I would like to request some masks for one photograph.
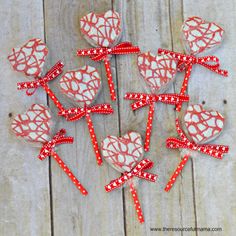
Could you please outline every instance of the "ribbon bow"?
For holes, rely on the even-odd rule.
[[[63,72],[62,68],[64,67],[63,63],[60,61],[59,61],[50,69],[44,77],[40,78],[38,78],[34,81],[23,82],[17,83],[17,89],[20,90],[26,89],[26,94],[29,96],[33,95],[36,90],[41,86],[43,87],[45,84],[54,79],[58,76]],[[34,90],[30,92],[30,89],[34,89]]]
[[[113,110],[110,104],[100,104],[89,107],[85,106],[84,108],[71,108],[66,110],[66,109],[63,110],[58,113],[59,116],[63,116],[69,121],[74,121],[79,120],[84,117],[85,117],[87,122],[88,128],[96,157],[96,158],[98,165],[101,165],[102,164],[102,160],[98,144],[94,128],[90,115],[91,113],[106,114],[112,114],[113,112]]]
[[[89,107],[85,106],[84,108],[72,108],[65,110],[59,112],[58,115],[61,116],[65,116],[68,121],[74,121],[78,120],[82,118],[88,114],[92,113],[105,114],[112,114],[113,112],[113,110],[110,104],[100,104]]]
[[[184,80],[182,84],[181,90],[180,93],[182,96],[186,92],[192,69],[192,65],[196,64],[200,65],[216,73],[225,77],[229,76],[228,75],[228,71],[226,70],[220,69],[220,67],[219,58],[215,56],[196,57],[192,55],[187,55],[180,53],[175,52],[164,49],[158,49],[158,54],[167,55],[169,55],[173,57],[177,60],[178,60],[178,71],[182,72],[182,71],[186,70]],[[176,108],[177,112],[181,110],[181,104],[178,104]]]
[[[55,147],[57,145],[69,143],[73,143],[73,137],[65,137],[66,131],[65,129],[61,129],[51,140],[45,143],[42,147],[40,151],[40,153],[38,157],[41,160],[43,160],[51,155],[51,153]]]
[[[57,145],[69,143],[73,143],[73,137],[65,137],[66,131],[65,129],[61,129],[52,139],[44,144],[41,149],[38,157],[40,160],[44,160],[47,157],[52,156],[56,161],[60,167],[67,175],[71,180],[73,183],[80,191],[83,195],[87,195],[88,193],[87,191],[80,182],[66,165],[60,157],[54,150],[55,146]]]
[[[157,175],[152,173],[144,172],[144,170],[150,169],[153,167],[153,163],[151,160],[147,159],[143,159],[129,172],[125,172],[122,176],[114,180],[113,180],[107,185],[105,187],[106,192],[109,192],[115,189],[120,187],[126,182],[134,177],[136,177],[144,179],[148,181],[155,182],[157,178]],[[132,181],[128,182],[133,200],[138,217],[140,223],[143,223],[144,221],[142,210],[138,196],[137,192]]]
[[[139,53],[140,51],[139,47],[137,46],[133,46],[132,43],[128,42],[123,42],[111,48],[104,47],[100,48],[81,49],[77,51],[77,55],[80,56],[88,56],[94,61],[100,61],[106,59],[108,55],[123,54],[128,54]]]
[[[144,149],[146,151],[148,151],[150,147],[150,140],[152,129],[152,125],[154,113],[155,102],[161,102],[166,104],[175,105],[182,104],[183,102],[187,102],[190,98],[186,95],[172,94],[161,94],[157,95],[153,94],[137,93],[126,93],[125,97],[123,98],[130,100],[137,100],[137,101],[131,104],[131,106],[132,110],[136,110],[147,105],[149,105],[149,111],[147,124],[146,131],[146,136],[145,140]]]
[[[60,61],[58,61],[46,74],[44,77],[40,78],[36,78],[36,80],[34,81],[23,82],[17,83],[17,88],[18,90],[22,90],[26,89],[26,94],[29,96],[33,95],[38,88],[41,87],[43,88],[52,100],[59,110],[63,110],[64,109],[62,105],[59,101],[58,99],[53,92],[49,87],[47,83],[52,80],[59,76],[61,73],[62,75],[64,64]]]
[[[202,144],[197,144],[194,142],[189,140],[183,131],[180,127],[180,123],[177,117],[176,122],[176,129],[180,137],[180,138],[171,137],[166,140],[166,144],[167,148],[177,149],[176,148],[188,149],[201,152],[202,153],[213,157],[218,159],[222,159],[224,154],[229,152],[229,147],[227,146],[222,145]],[[169,191],[172,187],[176,180],[176,179],[186,164],[189,158],[189,154],[186,154],[179,164],[177,168],[171,177],[165,188],[165,191]]]
[[[126,182],[134,177],[136,177],[144,179],[148,181],[155,182],[157,178],[157,176],[156,174],[152,174],[144,171],[145,170],[151,169],[153,167],[153,163],[151,160],[147,159],[143,159],[129,172],[125,172],[122,176],[114,180],[113,180],[107,185],[105,187],[106,192],[109,192],[113,190],[122,186]]]
[[[137,46],[133,46],[132,43],[128,42],[122,42],[115,46],[110,48],[105,47],[97,48],[81,49],[77,50],[77,55],[80,56],[88,56],[94,61],[104,61],[107,78],[110,92],[111,98],[114,102],[116,100],[115,87],[112,78],[111,67],[108,55],[115,55],[128,54],[139,53],[140,51],[139,47]]]

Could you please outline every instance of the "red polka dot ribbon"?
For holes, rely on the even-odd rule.
[[[78,108],[63,109],[65,110],[59,112],[58,115],[63,116],[69,121],[75,121],[85,117],[87,122],[88,128],[93,146],[97,162],[98,166],[102,164],[102,160],[98,144],[96,136],[90,114],[92,113],[105,114],[112,114],[113,112],[113,110],[110,104],[99,104],[90,107]]]
[[[88,193],[87,191],[80,182],[74,175],[62,160],[59,156],[54,150],[55,146],[62,144],[74,143],[73,142],[73,138],[71,137],[65,137],[66,131],[65,129],[61,129],[51,140],[45,143],[44,144],[41,149],[38,158],[41,160],[43,160],[48,157],[51,156],[56,160],[59,165],[68,176],[74,184],[80,191],[83,195],[87,195]]]
[[[101,47],[103,48],[98,48],[80,49],[76,52],[78,56],[88,56],[94,61],[104,61],[107,78],[111,97],[112,101],[116,100],[115,87],[112,78],[111,67],[109,59],[109,55],[113,55],[130,54],[139,53],[140,51],[139,47],[137,46],[133,46],[132,43],[128,42],[123,42],[111,48]]]
[[[196,57],[192,55],[187,55],[180,53],[178,53],[164,49],[158,49],[158,54],[167,55],[169,55],[173,57],[177,60],[178,60],[178,71],[182,71],[186,70],[180,93],[180,95],[184,95],[186,92],[189,80],[191,75],[192,67],[195,63],[196,64],[200,65],[216,73],[225,77],[229,76],[228,75],[228,71],[220,69],[220,65],[219,60],[216,56],[212,56]],[[182,104],[178,104],[176,108],[177,112],[181,110]]]
[[[152,173],[144,172],[144,170],[147,170],[152,168],[153,167],[153,163],[151,160],[147,159],[143,159],[129,172],[125,172],[122,176],[114,180],[113,180],[107,185],[105,187],[106,192],[109,192],[115,189],[120,187],[126,183],[128,180],[128,182],[133,199],[136,210],[140,223],[144,223],[144,219],[140,203],[138,197],[137,192],[132,181],[131,182],[132,178],[137,177],[148,181],[155,182],[157,179],[157,175]]]
[[[211,144],[197,144],[194,142],[189,140],[183,131],[180,127],[180,123],[177,117],[176,122],[176,129],[180,137],[180,138],[171,137],[166,140],[166,144],[167,148],[171,148],[174,149],[178,148],[187,149],[195,151],[198,151],[202,153],[213,157],[218,159],[222,159],[224,154],[229,152],[229,148],[228,146]],[[177,168],[171,177],[165,188],[165,191],[169,191],[172,187],[176,180],[176,179],[181,172],[187,162],[189,158],[189,155],[185,155],[183,159],[179,164]]]
[[[148,105],[149,107],[149,112],[146,130],[146,135],[145,139],[144,148],[145,151],[149,151],[150,145],[150,141],[152,129],[152,125],[154,112],[155,102],[160,102],[172,105],[176,105],[184,102],[188,102],[189,98],[189,97],[185,95],[173,94],[160,94],[158,95],[154,94],[134,93],[126,93],[125,97],[124,98],[128,100],[137,100],[137,101],[131,104],[131,106],[132,110],[136,110],[140,108]]]
[[[60,75],[61,73],[62,75],[64,64],[60,61],[58,61],[46,74],[44,77],[40,78],[35,78],[35,81],[30,81],[17,83],[17,88],[18,90],[22,90],[26,89],[26,94],[29,96],[33,95],[36,90],[40,87],[42,87],[46,92],[60,111],[64,109],[62,104],[60,103],[58,99],[48,85],[48,82],[54,79]]]

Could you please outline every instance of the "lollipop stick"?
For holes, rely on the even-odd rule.
[[[116,99],[115,88],[112,78],[111,67],[109,59],[106,57],[104,60],[105,68],[108,81],[109,88],[110,92],[111,100],[115,101]]]
[[[43,84],[42,86],[51,99],[59,110],[59,111],[63,111],[64,109],[63,105],[62,105],[56,96],[53,92],[49,87],[48,84],[44,83],[46,84]]]
[[[89,114],[86,114],[86,118],[89,131],[90,135],[94,150],[96,157],[97,163],[98,165],[102,165],[102,160],[100,152],[98,145],[97,139],[96,136],[93,125],[91,118]]]
[[[150,141],[152,129],[152,124],[153,120],[154,112],[155,103],[150,103],[149,107],[148,122],[147,120],[146,135],[145,140],[144,149],[146,152],[149,151],[150,145]]]
[[[65,164],[56,152],[52,151],[51,154],[52,157],[56,160],[59,165],[68,176],[74,184],[80,191],[83,195],[87,195],[88,193],[87,191],[82,185],[79,181],[70,170]]]
[[[188,84],[191,74],[192,68],[192,64],[190,64],[187,68],[186,73],[185,71],[185,76],[183,81],[180,93],[180,95],[184,95],[186,92]],[[182,106],[183,103],[179,103],[176,107],[176,111],[180,112],[179,111],[181,110]]]
[[[176,180],[176,179],[179,175],[186,164],[189,158],[189,155],[185,155],[183,159],[182,159],[174,173],[172,175],[170,179],[165,188],[165,191],[168,192],[172,187]]]
[[[135,190],[134,185],[132,181],[130,184],[129,182],[130,192],[131,192],[135,207],[138,217],[140,223],[144,223],[144,219],[141,207],[138,196],[136,189]]]

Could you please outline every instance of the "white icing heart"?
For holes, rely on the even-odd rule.
[[[109,136],[103,140],[102,145],[101,143],[101,148],[104,159],[114,168],[120,172],[131,171],[143,157],[144,150],[143,149],[142,140],[140,134],[135,132],[130,132],[121,137],[111,136]]]
[[[99,15],[92,12],[81,18],[80,22],[81,30],[85,37],[92,45],[97,46],[106,47],[110,47],[117,43],[121,35],[121,20],[119,14],[114,11],[110,10],[103,14],[99,14]]]
[[[207,22],[202,19],[203,18],[198,17],[194,16],[196,17],[189,17],[184,23],[182,27],[182,31],[185,45],[186,48],[189,53],[194,55],[205,51],[221,44],[223,38],[224,30],[219,26],[213,22]]]
[[[41,104],[34,104],[23,114],[18,114],[14,119],[12,122],[11,127],[16,136],[21,137],[30,142],[38,142],[43,143],[47,142],[50,138],[51,115],[48,108]]]
[[[91,105],[91,104],[95,99],[100,89],[101,85],[101,79],[99,75],[97,70],[93,67],[89,66],[86,65],[80,69],[72,71],[67,72],[61,79],[59,84],[62,92],[72,100],[82,107]]]
[[[204,110],[202,106],[200,105],[192,105],[188,107],[184,117],[184,121],[187,129],[194,142],[199,143],[204,143],[208,142],[213,139],[219,135],[223,128],[224,122],[224,118],[219,112],[211,110],[209,111]]]
[[[8,56],[8,60],[9,60],[14,70],[21,72],[28,76],[32,76],[36,77],[41,75],[43,66],[45,62],[46,57],[48,53],[48,50],[45,43],[43,43],[41,39],[33,38],[28,41],[21,47],[12,49],[12,53]]]
[[[148,53],[143,53],[138,56],[138,67],[141,74],[143,78],[147,84],[150,88],[152,92],[162,92],[166,90],[170,84],[174,79],[176,74],[176,70],[177,64],[174,58],[169,55],[166,55],[156,56],[150,52],[146,52]]]

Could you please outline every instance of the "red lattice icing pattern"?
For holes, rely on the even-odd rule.
[[[21,137],[30,142],[39,142],[43,143],[47,142],[50,138],[51,115],[48,108],[40,104],[33,104],[24,114],[20,114],[15,117],[12,123],[11,127],[16,136]]]
[[[119,14],[114,11],[110,10],[103,14],[98,15],[92,12],[81,18],[80,22],[81,30],[84,35],[89,42],[95,46],[108,47],[110,47],[117,43],[120,37],[121,33],[121,20]]]
[[[35,39],[31,39],[27,42],[21,47],[12,49],[12,53],[8,56],[8,59],[13,67],[14,70],[21,72],[28,76],[32,76],[36,77],[41,75],[42,69],[45,62],[45,59],[48,53],[48,50],[45,43],[44,43],[39,39],[33,38]]]
[[[204,110],[202,106],[200,105],[192,105],[190,106],[189,106],[185,114],[184,119],[185,124],[190,135],[195,143],[205,143],[210,141],[220,134],[223,128],[224,122],[224,118],[219,112],[211,110],[209,111]]]
[[[83,107],[86,105],[90,105],[95,99],[95,98],[99,91],[101,86],[101,80],[97,70],[94,68],[90,66],[85,66],[81,68],[82,69],[67,72],[61,79],[60,82],[60,87],[63,93],[67,95],[70,99],[76,102],[79,106]]]
[[[129,132],[122,137],[110,136],[103,140],[102,145],[101,143],[101,148],[104,159],[114,168],[120,172],[131,171],[143,157],[143,149],[142,140],[140,134],[139,134],[135,132]]]
[[[216,46],[220,44],[222,40],[222,38],[224,31],[221,27],[216,24],[212,22],[207,22],[202,19],[203,18],[197,17],[189,17],[184,23],[182,29],[185,45],[189,53],[193,54],[197,54]]]
[[[152,92],[159,91],[159,92],[163,92],[167,88],[169,83],[173,81],[176,74],[176,61],[169,55],[154,56],[151,52],[147,52],[147,53],[140,54],[138,57],[138,67],[140,72],[148,86],[151,88]]]

